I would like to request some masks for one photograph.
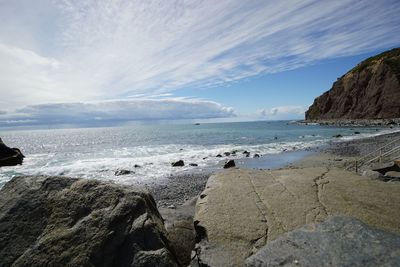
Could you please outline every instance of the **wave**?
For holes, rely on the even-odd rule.
[[[1,170],[0,177],[0,181],[9,180],[12,176],[19,175],[49,175],[94,178],[99,179],[114,180],[121,183],[135,183],[145,180],[161,178],[184,171],[195,169],[188,164],[193,163],[197,164],[197,169],[211,168],[214,167],[224,160],[244,157],[243,152],[248,150],[252,154],[275,154],[287,151],[293,151],[308,148],[322,144],[324,140],[315,140],[307,142],[298,141],[292,142],[282,142],[254,145],[222,145],[210,146],[176,145],[146,146],[131,148],[124,148],[102,151],[93,154],[81,153],[75,153],[71,154],[63,153],[34,154],[26,158],[23,165],[12,167],[6,167]],[[115,176],[114,172],[119,169],[125,169],[132,170],[134,173],[122,176]],[[180,168],[172,167],[171,163],[181,159],[185,162],[185,166]],[[235,155],[225,156],[223,153],[237,151]],[[220,153],[224,158],[215,157]]]
[[[23,166],[3,167],[0,172],[0,186],[16,175],[48,175],[91,178],[103,180],[112,180],[119,183],[130,184],[140,183],[144,181],[152,181],[187,171],[202,171],[219,166],[226,160],[244,157],[243,151],[248,151],[252,154],[268,155],[281,153],[287,151],[294,151],[307,149],[323,145],[330,141],[338,142],[364,138],[396,132],[400,130],[387,129],[374,133],[365,133],[337,138],[323,138],[317,135],[299,136],[297,141],[286,141],[253,145],[195,145],[179,145],[175,144],[163,145],[154,145],[131,147],[124,147],[112,149],[105,149],[93,152],[53,153],[32,154],[25,158]],[[133,171],[130,175],[115,176],[114,172],[119,169],[125,169]],[[172,167],[171,163],[182,159],[185,163],[185,167]],[[237,151],[235,155],[225,156],[223,153]],[[191,163],[196,163],[197,167],[188,166]],[[222,158],[216,156],[222,154]]]

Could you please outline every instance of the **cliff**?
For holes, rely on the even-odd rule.
[[[306,120],[323,120],[346,119],[379,119],[400,118],[400,48],[395,48],[363,61],[336,81],[333,85],[331,89],[315,99],[313,103],[305,113]]]

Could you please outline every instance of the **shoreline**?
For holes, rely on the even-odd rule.
[[[81,129],[75,129],[67,135],[75,137],[71,140],[67,139],[63,141],[64,131],[36,133],[32,135],[26,132],[19,133],[14,136],[5,135],[5,140],[10,147],[20,147],[27,156],[22,165],[14,167],[5,167],[0,170],[0,185],[17,175],[41,175],[75,177],[104,180],[114,180],[118,183],[125,184],[148,184],[157,179],[164,179],[171,174],[178,175],[183,171],[192,171],[196,173],[200,170],[214,168],[221,169],[224,160],[242,158],[245,151],[250,151],[250,159],[257,154],[264,156],[254,160],[240,159],[238,163],[239,167],[250,164],[255,169],[261,164],[261,168],[276,168],[281,166],[271,166],[269,161],[276,161],[277,154],[284,155],[284,151],[300,151],[306,148],[313,150],[317,147],[325,144],[339,135],[346,139],[358,138],[375,134],[393,131],[393,129],[378,127],[359,129],[316,126],[307,126],[289,125],[287,121],[271,122],[262,122],[216,126],[184,127],[183,131],[178,126],[179,139],[173,138],[167,142],[162,142],[158,144],[145,143],[137,147],[137,141],[130,141],[126,144],[114,143],[107,134],[91,145],[86,144],[94,136],[103,132]],[[128,138],[132,128],[109,128],[110,134],[119,134],[118,138]],[[185,166],[176,168],[170,164],[181,160],[185,161]],[[190,136],[200,134],[204,140],[190,141]],[[155,128],[137,129],[143,131]],[[164,132],[160,137],[170,133]],[[124,174],[116,176],[116,172]],[[176,130],[173,126],[169,131]],[[228,134],[231,129],[233,134]],[[51,136],[46,140],[47,135]]]
[[[387,143],[400,137],[400,132],[393,132],[379,135],[348,140],[340,140],[330,141],[321,146],[302,150],[284,152],[277,154],[268,154],[258,158],[236,158],[237,168],[242,169],[265,170],[288,169],[312,167],[333,167],[344,168],[358,158],[375,150]],[[181,173],[167,177],[160,182],[154,183],[148,183],[144,185],[153,195],[159,207],[165,208],[168,207],[175,208],[194,198],[199,196],[204,189],[209,177],[224,170],[225,169],[203,169],[204,173],[199,173],[199,171],[185,171]]]
[[[389,119],[332,119],[310,120],[301,120],[296,122],[299,124],[310,125],[314,124],[330,126],[353,127],[372,127],[399,126],[400,124],[400,118],[393,118]]]
[[[212,166],[195,168],[190,170],[184,170],[157,180],[148,180],[135,183],[133,185],[144,187],[153,195],[156,202],[159,207],[175,207],[183,204],[187,201],[196,197],[203,191],[210,176],[224,170],[223,167],[224,162],[233,159],[239,169],[269,169],[300,168],[310,166],[333,166],[343,168],[347,164],[351,163],[362,154],[366,154],[384,144],[395,138],[400,138],[400,131],[388,133],[378,133],[372,136],[351,136],[352,140],[346,140],[347,137],[339,138],[335,140],[329,140],[321,145],[293,151],[286,151],[275,154],[264,154],[257,158],[249,157],[244,157],[241,153],[236,157],[222,157],[218,163]],[[250,151],[253,155],[255,152]]]
[[[388,133],[380,135],[357,139],[339,141],[335,142],[330,142],[319,150],[316,154],[306,157],[285,167],[289,168],[325,167],[335,167],[345,169],[350,165],[355,163],[356,160],[378,149],[388,143],[400,138],[400,132],[396,132]],[[373,162],[364,166],[364,169],[370,169],[376,166]]]

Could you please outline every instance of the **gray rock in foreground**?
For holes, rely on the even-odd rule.
[[[18,177],[13,179],[4,186],[0,192],[0,266],[177,266],[176,260],[167,240],[162,219],[156,208],[156,204],[150,194],[137,188],[127,187],[91,180],[54,177]]]
[[[175,208],[160,208],[159,210],[161,214],[165,221],[165,227],[168,233],[168,238],[170,242],[176,253],[179,262],[182,266],[186,266],[190,265],[191,259],[191,253],[195,245],[195,236],[196,234],[194,228],[193,219],[197,197],[196,197]]]
[[[371,228],[357,219],[346,217],[337,216],[331,217],[326,221],[318,224],[310,224],[298,229],[287,233],[266,245],[255,254],[246,260],[246,266],[361,266],[399,266],[400,262],[400,236]]]

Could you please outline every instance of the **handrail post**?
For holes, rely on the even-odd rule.
[[[355,164],[347,168],[347,170],[353,169],[354,166],[357,174],[360,168],[360,167],[366,164],[379,160],[379,163],[382,163],[382,158],[387,156],[393,154],[395,151],[400,150],[400,145],[399,145],[394,148],[390,149],[390,150],[385,152],[384,148],[390,147],[388,146],[391,145],[400,141],[400,137],[399,139],[394,140],[379,148],[365,155],[354,162]],[[370,157],[373,156],[373,158],[369,160],[368,161],[368,157]],[[379,155],[375,155],[378,153],[379,151]]]

